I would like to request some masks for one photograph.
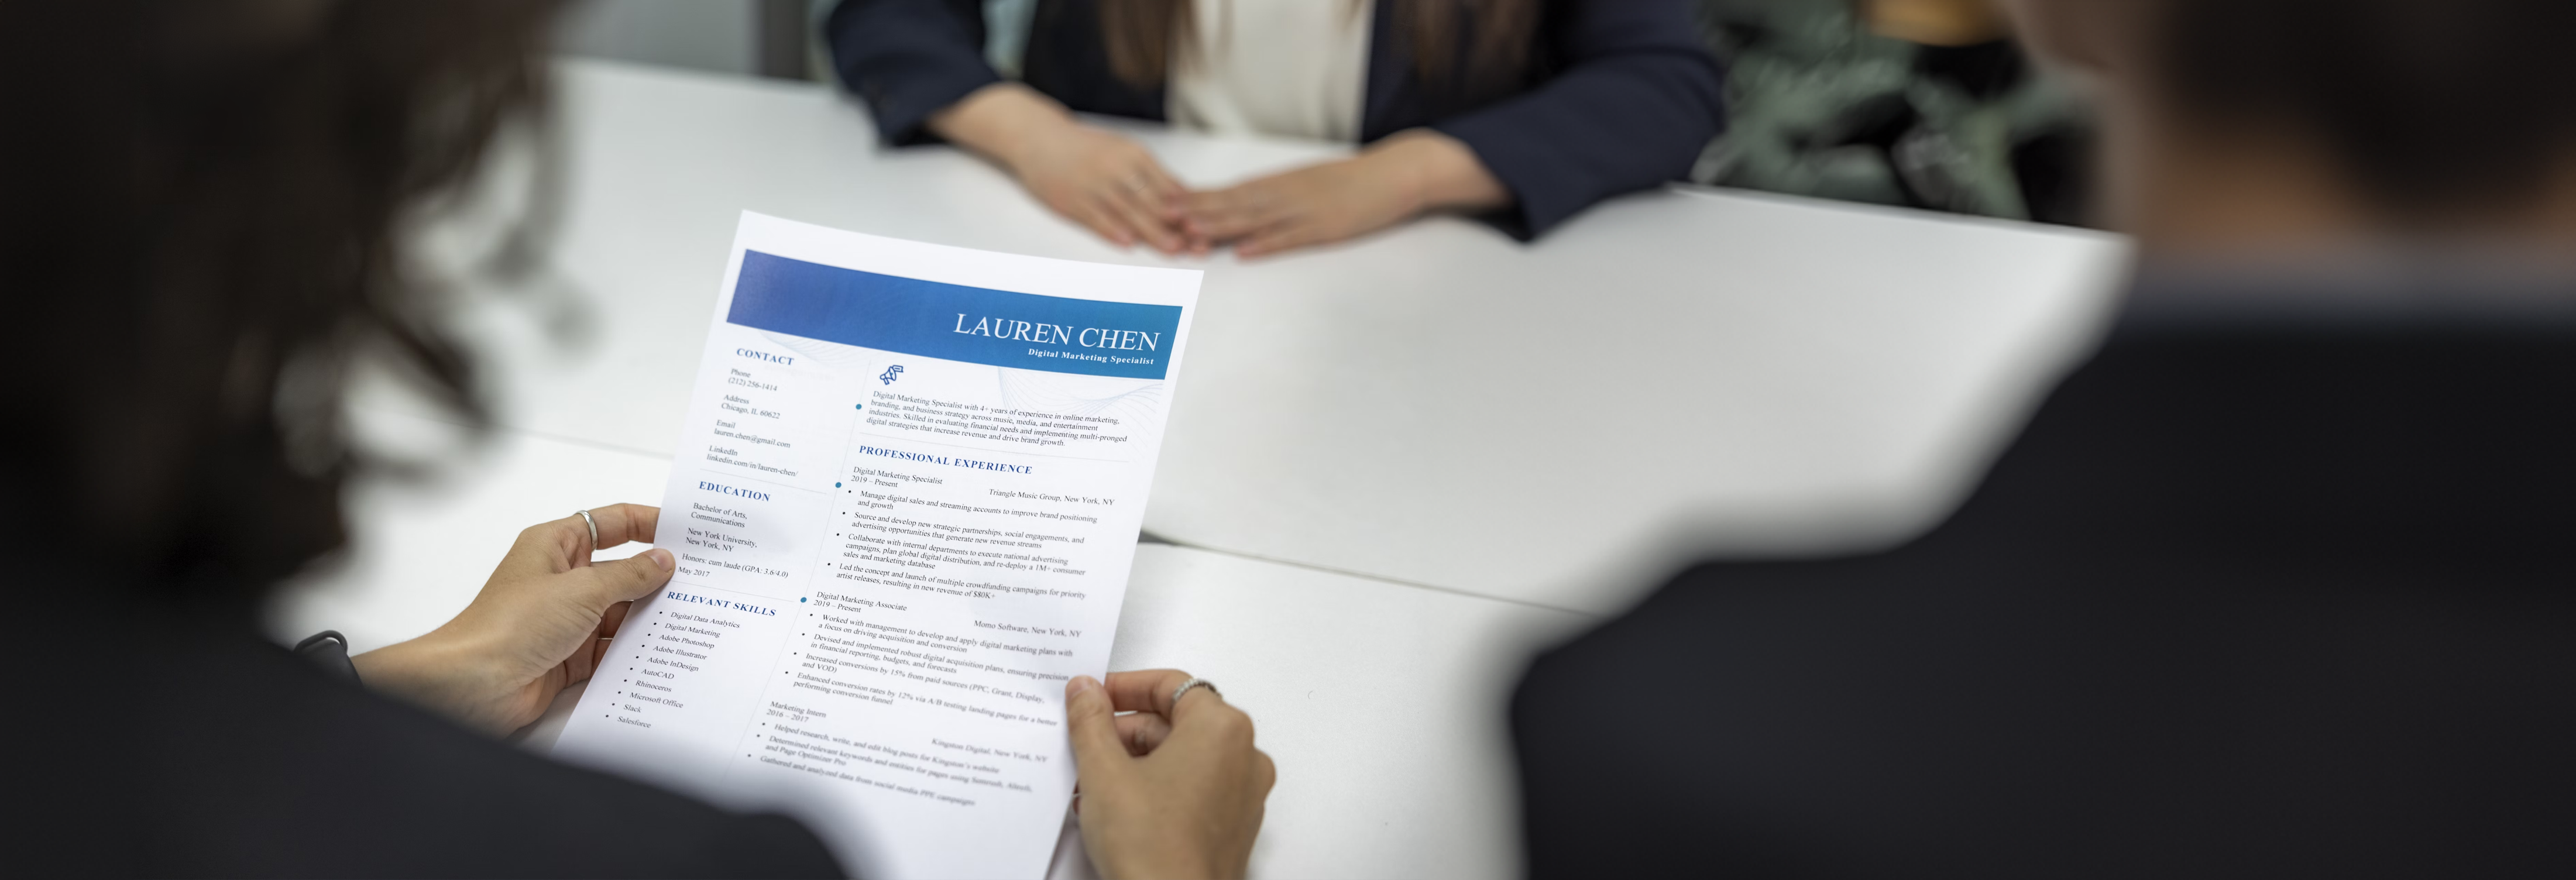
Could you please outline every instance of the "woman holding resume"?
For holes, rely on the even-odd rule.
[[[0,113],[37,123],[0,130],[0,265],[19,336],[6,355],[30,381],[11,384],[7,441],[23,463],[4,517],[24,540],[11,568],[19,620],[5,651],[19,678],[8,790],[25,805],[4,838],[21,873],[60,875],[839,876],[844,866],[807,828],[781,816],[740,814],[612,776],[553,763],[499,741],[593,673],[630,604],[670,581],[676,560],[664,549],[593,565],[592,551],[653,537],[658,510],[608,505],[526,529],[468,608],[434,633],[357,656],[278,649],[259,634],[260,601],[276,584],[343,545],[342,486],[378,464],[339,420],[342,383],[359,362],[390,366],[469,425],[482,421],[469,359],[434,319],[440,308],[397,245],[402,221],[467,179],[495,130],[539,107],[552,4],[520,1],[39,3],[0,1]],[[1074,678],[1064,691],[1087,852],[1106,876],[1241,876],[1274,774],[1246,716],[1184,673],[1164,670]]]

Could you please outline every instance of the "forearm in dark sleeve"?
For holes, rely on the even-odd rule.
[[[730,876],[783,878],[839,878],[848,876],[820,840],[801,824],[778,815],[765,814],[736,818],[732,832],[724,838],[716,855],[721,866],[715,870],[732,872]]]
[[[1573,0],[1551,23],[1549,41],[1563,70],[1535,90],[1432,126],[1470,146],[1490,173],[1512,193],[1516,205],[1500,223],[1517,237],[1532,238],[1601,199],[1684,177],[1707,142],[1723,129],[1722,71],[1699,43],[1685,6],[1669,0]]]
[[[982,55],[986,31],[979,0],[843,0],[826,20],[826,33],[838,75],[871,108],[881,139],[899,145],[935,140],[926,127],[928,118],[978,89],[1001,80]]]

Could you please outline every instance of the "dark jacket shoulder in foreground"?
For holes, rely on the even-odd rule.
[[[21,610],[43,607],[1,640],[11,673],[7,842],[9,872],[18,876],[839,877],[834,859],[804,827],[782,817],[737,815],[657,789],[551,762],[344,684],[254,635],[245,618],[173,609],[165,600],[79,578],[30,573],[22,555],[10,595]]]
[[[2421,308],[2449,293],[2433,289],[2337,316],[2260,309],[2219,319],[2140,312],[2058,389],[1964,507],[1930,534],[1888,552],[1818,562],[1705,564],[1683,573],[1635,611],[1541,658],[1526,676],[1512,710],[1526,792],[1529,855],[1536,876],[1981,877],[2576,876],[2576,487],[2576,315],[2566,308]]]
[[[1360,140],[1370,142],[1405,129],[1430,126],[1464,142],[1517,199],[1514,209],[1492,219],[1506,231],[1526,239],[1603,199],[1685,177],[1705,145],[1724,127],[1722,73],[1702,43],[1688,0],[1541,0],[1529,74],[1520,81],[1469,88],[1465,72],[1432,83],[1417,75],[1410,41],[1392,20],[1393,3],[1376,2]],[[984,59],[987,28],[981,0],[843,0],[828,18],[825,34],[842,80],[869,104],[882,137],[895,145],[928,141],[927,118],[1000,77]],[[1163,91],[1130,87],[1112,74],[1099,23],[1098,0],[1038,0],[1023,63],[1023,81],[1078,111],[1159,120],[1166,116]],[[1470,23],[1459,45],[1475,45]]]

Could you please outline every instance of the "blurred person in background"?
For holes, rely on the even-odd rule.
[[[2047,398],[1961,507],[1927,533],[1889,549],[1815,561],[1713,561],[1685,571],[1632,612],[1537,659],[1511,710],[1522,771],[1529,866],[1537,877],[1680,873],[1749,877],[2576,877],[2576,474],[2576,52],[2576,4],[2543,0],[2019,0],[2015,25],[2036,53],[2086,83],[2102,115],[2108,222],[2137,236],[2142,263],[2107,340]]]
[[[463,422],[481,424],[469,360],[436,320],[443,303],[400,246],[400,224],[471,174],[496,129],[539,109],[552,4],[525,0],[171,0],[164,2],[0,0],[0,188],[0,280],[11,323],[3,442],[14,474],[0,517],[19,542],[8,563],[14,624],[0,647],[11,675],[5,840],[12,872],[30,876],[839,876],[841,868],[813,835],[786,817],[739,815],[654,788],[550,762],[499,741],[592,671],[629,606],[670,578],[667,550],[592,565],[589,526],[576,516],[528,528],[469,607],[436,632],[358,656],[299,657],[259,636],[258,605],[273,585],[344,543],[341,487],[378,461],[353,446],[339,417],[343,380],[360,360],[391,365]],[[1174,707],[1168,670],[1070,682],[1067,709],[1083,796],[1082,832],[1095,865],[1109,876],[1241,876],[1273,774],[1242,714],[1199,688]],[[619,504],[593,509],[600,547],[650,539],[657,510]]]
[[[871,107],[884,140],[899,145],[945,139],[996,161],[1048,207],[1122,246],[1143,243],[1170,254],[1230,244],[1244,257],[1342,240],[1439,210],[1480,215],[1516,237],[1532,238],[1604,198],[1682,178],[1723,121],[1720,71],[1696,37],[1687,0],[1037,0],[1018,81],[1006,81],[986,59],[987,21],[981,0],[843,0],[827,20],[826,31],[841,78]],[[1367,145],[1355,156],[1212,190],[1192,192],[1136,142],[1073,117],[1076,112],[1155,120],[1214,133],[1287,136]]]

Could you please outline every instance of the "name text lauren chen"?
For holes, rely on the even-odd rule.
[[[959,312],[953,333],[984,336],[999,339],[1104,349],[1158,351],[1160,333],[1154,332],[1100,328],[1084,328],[1078,331],[1068,326],[1026,321],[980,317],[974,327],[967,327],[964,322],[966,315]]]

